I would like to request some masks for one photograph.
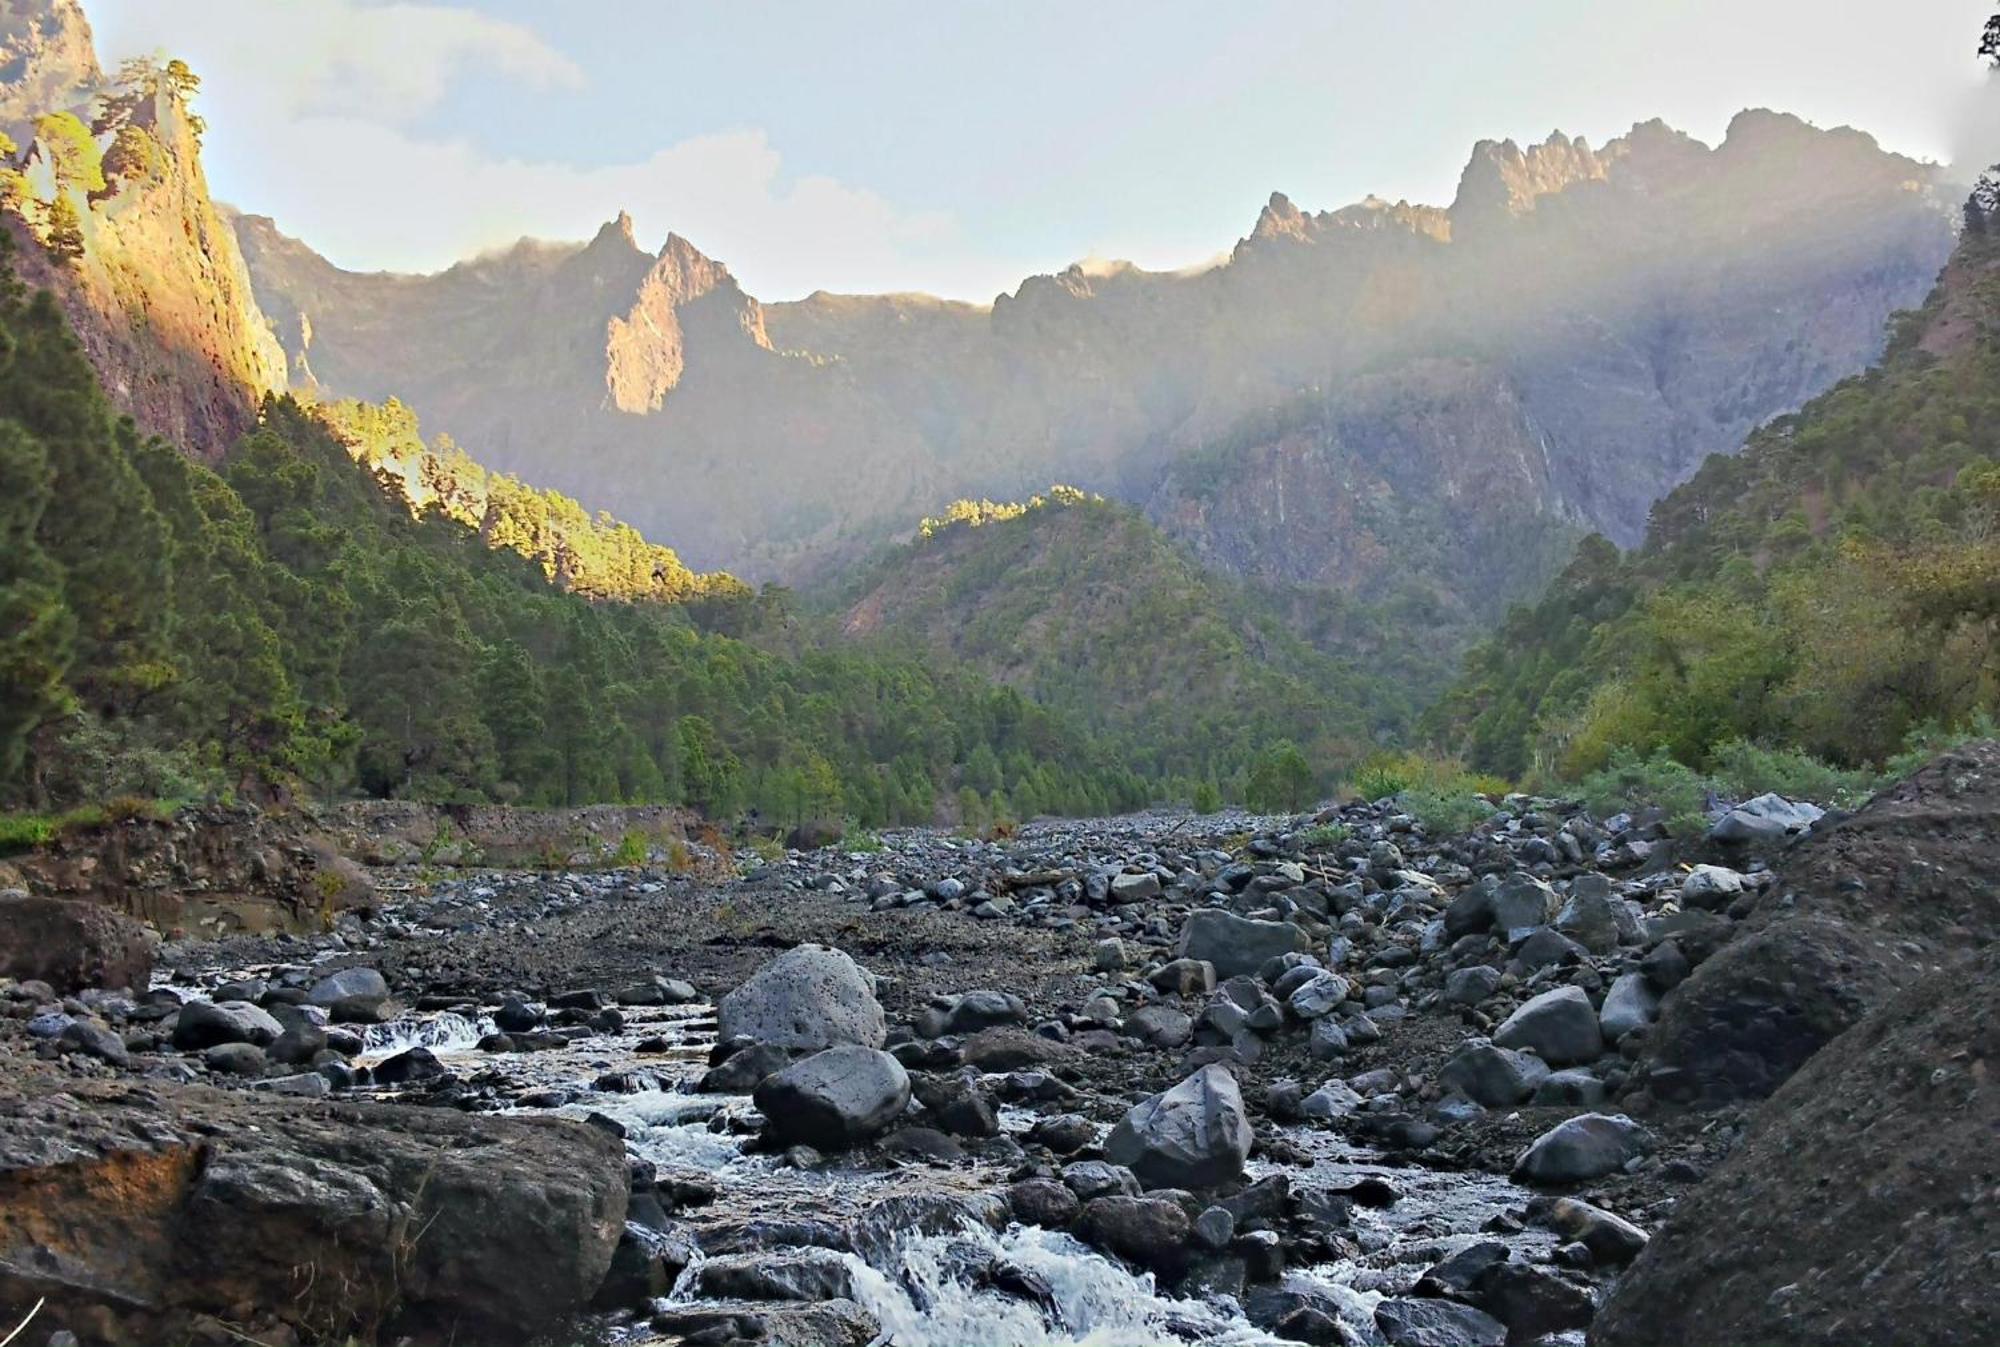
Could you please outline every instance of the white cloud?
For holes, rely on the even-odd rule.
[[[466,139],[437,136],[421,120],[460,78],[504,79],[534,92],[580,88],[585,79],[576,65],[529,29],[464,9],[428,4],[369,5],[350,0],[217,0],[167,5],[151,0],[96,0],[91,15],[107,62],[142,51],[184,55],[204,78],[202,105],[209,122],[207,165],[217,196],[276,221],[342,266],[427,272],[523,236],[581,240],[623,208],[634,216],[644,243],[677,231],[726,264],[761,298],[790,298],[831,283],[849,289],[890,289],[914,280],[947,293],[991,294],[1012,282],[1011,269],[944,253],[955,232],[945,212],[902,209],[878,194],[820,175],[787,177],[780,154],[761,131],[745,130],[681,140],[636,163],[596,166],[503,157]]]

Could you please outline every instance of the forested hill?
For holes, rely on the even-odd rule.
[[[1466,747],[1477,764],[1504,773],[1589,770],[1623,747],[1645,754],[1661,746],[1694,767],[1732,738],[1799,749],[1844,765],[1878,764],[1915,734],[1990,714],[2000,699],[2000,243],[1990,179],[1973,197],[1958,247],[1922,309],[1897,318],[1883,362],[1756,432],[1740,457],[1717,456],[1654,509],[1644,546],[1624,555],[1601,538],[1588,540],[1538,605],[1515,610],[1496,637],[1469,656],[1463,677],[1433,717],[1432,730]]]
[[[1428,691],[1442,686],[1449,667],[1445,637],[1428,649],[1382,615],[1330,591],[1281,591],[1206,570],[1135,509],[1059,485],[1025,503],[959,502],[939,518],[925,520],[914,540],[883,555],[839,595],[839,631],[852,644],[961,661],[1118,741],[1152,774],[1178,780],[1184,798],[1206,781],[1239,798],[1255,758],[1275,742],[1294,740],[1323,773],[1358,761],[1379,743],[1409,731]]]
[[[777,820],[846,813],[867,822],[930,818],[971,759],[1035,763],[1049,809],[1102,810],[1138,804],[1156,789],[1107,753],[1086,730],[985,681],[947,667],[851,652],[783,659],[697,627],[683,604],[594,602],[558,587],[534,549],[497,549],[443,508],[413,509],[316,412],[289,399],[266,399],[258,425],[212,470],[116,416],[54,298],[7,279],[0,303],[0,803],[46,805],[113,797],[370,793],[559,803],[616,799],[683,801],[719,815],[755,805]]]

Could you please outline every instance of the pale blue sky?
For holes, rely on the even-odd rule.
[[[1539,139],[1555,128],[1599,142],[1655,115],[1712,143],[1738,108],[1765,105],[1870,131],[1891,148],[1934,159],[2000,157],[2000,127],[1972,48],[1988,5],[1981,0],[1517,0],[1211,0],[875,1],[836,4],[770,0],[486,0],[461,5],[340,0],[85,0],[106,64],[146,49],[184,56],[203,77],[210,181],[220,198],[265,214],[347,267],[428,270],[523,235],[582,238],[623,207],[635,216],[641,245],[655,248],[672,229],[729,265],[754,295],[783,300],[814,290],[920,289],[979,301],[1085,256],[1123,257],[1165,269],[1227,251],[1274,189],[1309,209],[1335,208],[1369,193],[1445,204],[1476,138]]]

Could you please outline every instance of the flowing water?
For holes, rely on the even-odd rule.
[[[489,1013],[412,1012],[366,1030],[359,1064],[373,1065],[416,1046],[429,1049],[455,1075],[514,1103],[507,1111],[607,1118],[622,1128],[629,1152],[654,1164],[662,1179],[694,1178],[717,1187],[717,1199],[690,1214],[707,1242],[754,1252],[818,1246],[845,1265],[854,1297],[881,1325],[881,1341],[899,1347],[1159,1347],[1182,1343],[1275,1344],[1227,1296],[1204,1301],[1163,1293],[1150,1274],[1136,1273],[1063,1233],[984,1220],[1006,1175],[992,1166],[797,1169],[775,1156],[743,1153],[748,1098],[691,1093],[716,1037],[712,1006],[624,1008],[624,1028],[540,1052],[486,1053],[476,1045],[495,1028]],[[1526,1194],[1498,1176],[1391,1167],[1324,1130],[1300,1127],[1288,1134],[1315,1162],[1289,1171],[1295,1187],[1347,1188],[1369,1175],[1391,1180],[1404,1195],[1387,1208],[1355,1207],[1353,1235],[1362,1253],[1349,1261],[1290,1270],[1283,1284],[1341,1318],[1360,1342],[1378,1342],[1372,1309],[1384,1296],[1404,1293],[1427,1267],[1477,1238],[1494,1213],[1523,1205]],[[977,1274],[998,1263],[1026,1272],[1048,1295],[1034,1300],[993,1288]],[[625,1347],[660,1341],[641,1322],[605,1333]],[[699,1260],[681,1278],[669,1300],[698,1305]],[[1023,1133],[1038,1115],[1012,1107],[1001,1112],[1005,1130]],[[1505,1237],[1526,1252],[1546,1249],[1550,1237],[1534,1230]],[[392,1099],[396,1091],[377,1087],[359,1092]]]

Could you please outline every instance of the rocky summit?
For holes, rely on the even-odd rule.
[[[1664,1030],[1738,948],[1761,938],[1763,899],[1852,904],[1836,873],[1870,874],[1853,840],[1945,780],[1969,809],[1982,748],[1942,760],[1856,814],[1768,844],[1711,841],[1676,866],[1656,824],[1595,817],[1572,802],[1512,795],[1468,833],[1431,832],[1389,800],[1289,818],[1160,814],[1031,826],[1003,842],[899,830],[868,851],[810,850],[701,879],[671,869],[465,870],[441,878],[383,858],[372,873],[379,900],[315,934],[167,940],[151,970],[91,955],[126,948],[116,919],[48,924],[42,963],[4,983],[0,1147],[6,1304],[46,1298],[47,1322],[94,1342],[187,1335],[224,1322],[265,1341],[389,1333],[515,1341],[558,1324],[574,1336],[652,1330],[699,1342],[1070,1341],[1087,1324],[1119,1338],[1508,1343],[1590,1328],[1616,1343],[1684,1341],[1676,1322],[1744,1322],[1761,1341],[1841,1313],[1827,1296],[1804,1321],[1782,1307],[1814,1274],[1736,1255],[1743,1237],[1877,1266],[1903,1196],[1875,1182],[1829,1208],[1796,1184],[1868,1163],[1925,1188],[1927,1287],[1944,1287],[1934,1341],[1977,1342],[1990,1319],[1965,1259],[1989,1243],[1970,1190],[1937,1187],[1957,1148],[1978,1145],[1982,1073],[1975,987],[1946,973],[1888,1001],[1808,1061],[1752,1127],[1735,1099],[1686,1101],[1654,1062]],[[1555,941],[1583,906],[1603,916],[1609,939]],[[1957,840],[1912,841],[1904,862],[1945,864]],[[1887,893],[1874,911],[1885,926],[1915,906]],[[1832,1108],[1863,1143],[1811,1122]]]

